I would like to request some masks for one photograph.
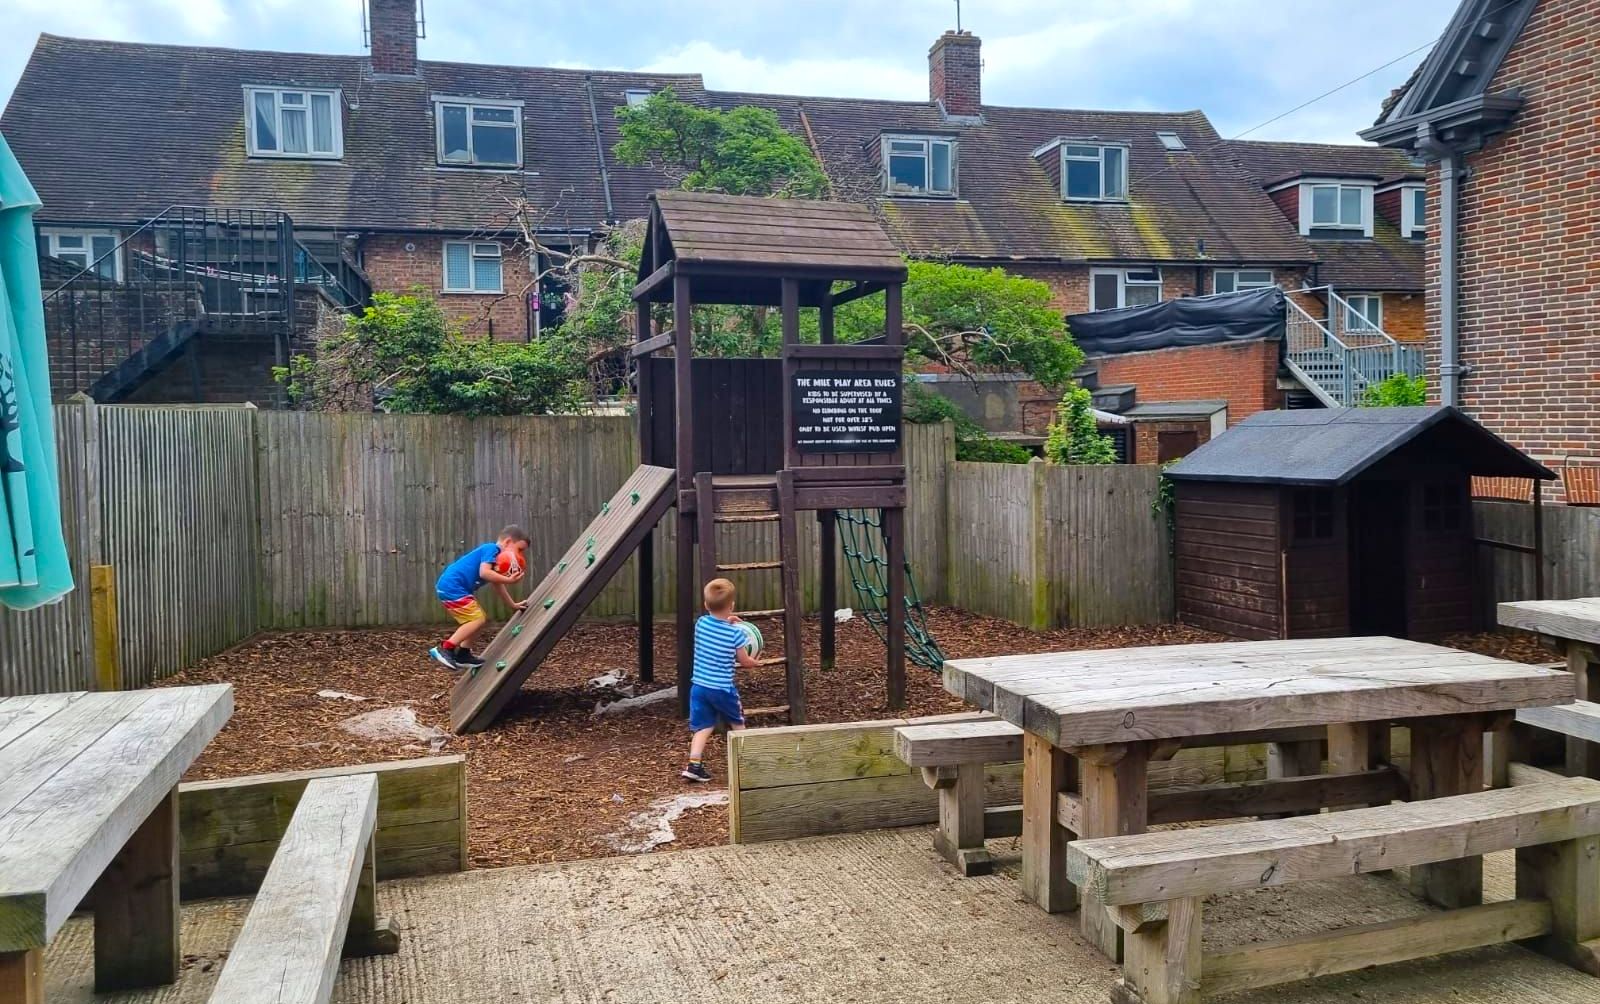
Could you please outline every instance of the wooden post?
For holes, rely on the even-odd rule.
[[[105,993],[175,983],[179,973],[179,947],[178,826],[177,791],[174,787],[141,824],[98,879],[93,892],[94,916],[95,991]]]
[[[1030,627],[1042,631],[1050,628],[1050,594],[1048,570],[1048,556],[1046,507],[1047,501],[1046,462],[1036,456],[1029,462],[1030,482],[1029,522],[1030,528]]]
[[[114,569],[111,565],[98,564],[90,566],[90,594],[96,691],[118,691],[122,689],[117,593]]]
[[[1147,783],[1149,744],[1129,743],[1081,749],[1073,753],[1079,761],[1083,827],[1082,839],[1143,833],[1147,826]],[[1081,929],[1086,938],[1114,961],[1122,960],[1122,932],[1113,914],[1103,905],[1084,902],[1080,917]]]
[[[7,1004],[44,1004],[44,951],[39,949],[25,951],[0,953],[0,1002]]]
[[[1515,894],[1518,899],[1542,899],[1549,902],[1552,910],[1552,931],[1527,945],[1537,951],[1563,961],[1592,975],[1600,976],[1600,897],[1595,894],[1600,885],[1600,837],[1591,836],[1565,842],[1531,846],[1516,850]]]
[[[694,480],[695,488],[698,546],[698,583],[707,583],[718,576],[716,551],[715,494],[712,472],[707,471],[696,472]]]
[[[1273,779],[1316,775],[1321,772],[1321,760],[1322,742],[1315,740],[1267,744],[1267,777]],[[1305,812],[1295,813],[1278,813],[1264,814],[1261,818],[1282,818],[1286,816],[1310,814]]]
[[[1378,750],[1374,741],[1375,733],[1380,729],[1387,730],[1388,723],[1363,722],[1359,723],[1329,725],[1327,731],[1328,758],[1332,774],[1364,772],[1379,767]],[[1335,810],[1362,807],[1364,802],[1327,807]]]
[[[783,461],[786,468],[800,467],[800,457],[796,440],[792,390],[798,366],[797,360],[785,354],[782,365],[781,411],[783,434]],[[798,279],[785,278],[780,281],[780,320],[782,344],[785,348],[799,344],[799,290]]]
[[[1576,699],[1580,701],[1600,701],[1600,655],[1592,645],[1568,639],[1563,641],[1568,672],[1573,675],[1576,688]],[[1578,738],[1566,737],[1566,762],[1568,775],[1600,778],[1600,745]]]
[[[892,711],[905,707],[906,695],[905,664],[906,575],[904,516],[904,508],[887,508],[882,510],[883,530],[886,545],[887,577],[886,645],[887,649],[887,704]]]
[[[675,273],[673,281],[675,404],[675,458],[678,487],[682,490],[693,488],[694,463],[692,354],[692,304],[689,278]],[[695,516],[680,507],[676,543],[676,639],[678,700],[680,716],[687,717],[693,655],[693,625],[699,606],[699,586],[695,578]]]
[[[982,761],[955,766],[953,783],[938,789],[939,822],[935,838],[935,849],[967,877],[988,874],[993,871],[993,861],[985,846],[985,807],[984,803],[985,765]]]
[[[638,551],[636,566],[636,604],[638,677],[641,682],[649,683],[654,681],[653,649],[654,565],[654,529],[645,534]],[[636,374],[636,411],[640,464],[656,464],[653,448],[653,390],[649,374],[651,356],[640,356],[635,360]],[[643,341],[650,337],[651,322],[648,299],[636,302],[636,341]]]
[[[1469,714],[1411,720],[1411,796],[1417,801],[1466,793],[1481,790],[1483,783],[1483,718]],[[1413,867],[1411,874],[1411,889],[1416,894],[1446,909],[1477,905],[1482,902],[1482,857],[1470,858]]]
[[[1057,797],[1059,793],[1076,789],[1077,763],[1040,736],[1030,732],[1023,732],[1023,813],[1021,883],[1024,896],[1049,914],[1074,910],[1078,904],[1077,890],[1066,878],[1067,845],[1072,836],[1057,820]]]
[[[398,952],[399,934],[392,922],[377,915],[374,841],[368,840],[346,934],[343,955],[347,957],[364,957]]]
[[[805,684],[802,645],[802,621],[796,500],[793,470],[786,468],[778,472],[777,483],[780,518],[780,541],[785,660],[787,697],[790,724],[804,724],[806,716]]]
[[[823,670],[832,670],[836,661],[836,630],[835,611],[837,607],[837,538],[836,511],[831,509],[818,510],[820,654],[820,665]]]
[[[1126,952],[1122,983],[1113,987],[1111,999],[1118,1004],[1200,1004],[1202,898],[1192,897],[1170,901],[1164,905],[1167,919],[1125,936]]]

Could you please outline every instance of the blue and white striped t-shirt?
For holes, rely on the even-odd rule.
[[[727,691],[736,691],[734,676],[736,650],[749,645],[749,636],[738,625],[704,613],[695,624],[692,685]]]

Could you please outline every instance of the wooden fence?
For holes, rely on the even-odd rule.
[[[1544,598],[1566,598],[1600,595],[1600,507],[1542,506],[1544,583]],[[1481,623],[1494,624],[1494,603],[1536,598],[1535,568],[1533,555],[1479,545],[1477,556]],[[1494,501],[1476,501],[1474,505],[1475,532],[1479,538],[1531,547],[1534,541],[1531,504]]]

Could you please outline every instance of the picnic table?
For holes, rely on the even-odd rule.
[[[1581,702],[1600,702],[1600,597],[1570,599],[1505,602],[1498,604],[1497,617],[1501,625],[1538,633],[1562,654],[1574,679],[1577,699]],[[1569,732],[1567,743],[1567,769],[1569,774],[1600,778],[1600,745],[1571,734],[1562,722],[1538,721],[1534,724]]]
[[[105,992],[172,983],[179,973],[177,787],[180,777],[232,715],[232,687],[223,684],[114,693],[59,693],[0,699],[0,1004],[43,1001],[43,950],[80,903],[94,910],[95,990]]]
[[[1142,833],[1148,824],[1388,803],[1392,798],[1432,799],[1481,789],[1483,774],[1483,733],[1506,726],[1515,709],[1570,703],[1575,691],[1570,674],[1412,641],[1369,637],[1162,646],[958,660],[945,663],[945,689],[1023,729],[1023,894],[1050,913],[1074,908],[1078,899],[1065,871],[1068,840]],[[1170,758],[1183,746],[1212,746],[1280,740],[1281,777],[1151,794],[1146,788],[1149,762]],[[1481,898],[1481,858],[1426,865],[1413,870],[1413,888],[1444,907],[1462,906]],[[1084,908],[1080,921],[1086,937],[1116,959],[1120,930],[1105,908]],[[1411,727],[1411,766],[1408,784],[1388,763],[1389,723]],[[1319,776],[1323,733],[1333,773]]]

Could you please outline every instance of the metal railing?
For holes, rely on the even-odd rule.
[[[1320,319],[1307,312],[1292,296],[1287,298],[1286,361],[1308,390],[1330,407],[1353,407],[1362,404],[1368,388],[1398,373],[1416,377],[1424,372],[1421,348],[1399,342],[1365,317],[1327,286],[1300,291],[1322,295],[1328,315]]]
[[[81,267],[58,259],[42,259],[43,302],[54,393],[59,399],[78,391],[113,393],[175,351],[203,323],[207,330],[273,337],[281,361],[294,328],[296,288],[305,284],[322,288],[339,306],[357,311],[366,305],[371,287],[358,269],[344,261],[331,268],[296,241],[292,219],[287,214],[266,210],[173,206],[125,235],[113,248]]]

